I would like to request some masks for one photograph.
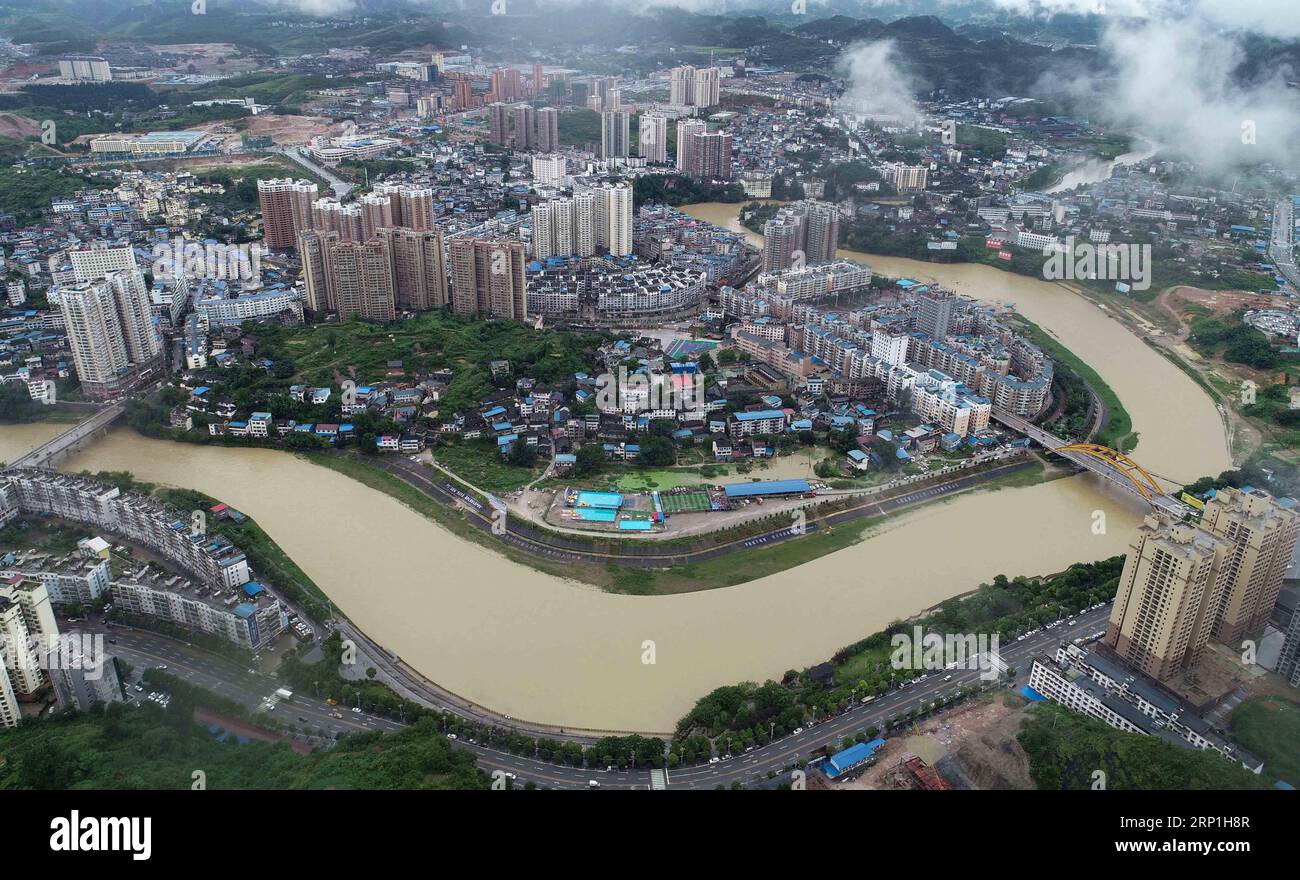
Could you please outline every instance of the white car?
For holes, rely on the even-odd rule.
[[[802,734],[800,733],[804,732],[804,728],[802,726],[794,729],[793,733],[797,735],[798,734]]]

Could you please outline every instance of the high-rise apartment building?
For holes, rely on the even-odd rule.
[[[700,68],[685,65],[671,70],[670,76],[669,103],[678,106],[693,106],[703,108],[713,107],[720,103],[721,69],[716,67]]]
[[[731,175],[732,136],[726,132],[710,132],[705,125],[698,123],[678,124],[677,159],[678,168],[688,176],[704,179],[729,179]]]
[[[376,191],[361,197],[356,203],[360,221],[360,235],[358,240],[367,240],[375,235],[379,230],[399,226],[394,215],[394,198],[387,193]],[[400,211],[400,202],[397,209]]]
[[[536,139],[535,148],[539,151],[545,153],[553,152],[559,148],[558,132],[558,120],[559,114],[557,110],[549,107],[537,109],[536,118]]]
[[[957,302],[956,297],[950,292],[937,289],[930,289],[922,292],[917,298],[916,329],[935,340],[944,340],[949,335],[953,312]]]
[[[418,230],[398,227],[378,230],[378,236],[386,242],[390,256],[396,310],[406,311],[425,311],[441,308],[449,302],[442,234],[433,230]]]
[[[388,198],[389,208],[386,216],[392,218],[388,225],[420,230],[432,229],[435,223],[434,194],[432,188],[405,184],[379,184],[374,189],[374,195]],[[375,230],[383,227],[376,225]]]
[[[513,106],[512,116],[513,145],[516,150],[528,150],[536,148],[537,134],[536,109],[525,102]]]
[[[473,317],[523,320],[526,316],[527,298],[524,268],[526,259],[522,243],[514,239],[465,236],[449,240],[448,250],[451,267],[451,305],[455,313]]]
[[[720,103],[720,90],[721,70],[716,67],[698,69],[695,74],[692,104],[700,108],[708,108],[716,106]]]
[[[816,201],[808,201],[803,203],[805,211],[805,237],[804,248],[807,266],[831,261],[835,259],[838,246],[839,216],[837,205]]]
[[[1104,642],[1135,667],[1154,678],[1167,679],[1182,669],[1195,664],[1211,635],[1213,610],[1221,590],[1217,569],[1227,545],[1192,524],[1172,521],[1168,516],[1152,513],[1145,518],[1129,548]]]
[[[601,185],[590,190],[595,198],[596,229],[595,242],[597,247],[606,249],[611,256],[629,256],[632,252],[632,210],[633,194],[631,185],[627,183]]]
[[[1289,682],[1292,687],[1300,687],[1300,612],[1292,614],[1287,630],[1276,668],[1276,673]]]
[[[318,199],[318,186],[310,181],[285,178],[258,180],[259,201],[262,217],[264,247],[274,251],[291,250],[296,247],[298,233],[310,227],[312,203]]]
[[[129,243],[109,245],[94,244],[70,249],[67,254],[73,269],[75,282],[84,282],[100,279],[112,272],[136,269],[137,265],[133,248]]]
[[[687,65],[671,69],[670,77],[669,103],[676,106],[687,106],[691,104],[694,98],[694,88],[695,68]]]
[[[107,61],[101,57],[84,55],[73,55],[59,60],[60,77],[74,81],[107,82],[112,80],[111,68]]]
[[[17,706],[11,701],[34,699],[49,683],[44,660],[47,650],[55,645],[59,634],[46,588],[40,581],[24,579],[16,583],[0,585],[0,726],[13,726],[16,722]]]
[[[1230,546],[1223,563],[1223,589],[1214,612],[1214,637],[1235,648],[1245,635],[1261,631],[1273,611],[1300,532],[1300,515],[1279,505],[1271,495],[1258,489],[1248,491],[1229,487],[1221,490],[1205,505],[1200,526]]]
[[[564,156],[558,155],[534,155],[532,159],[532,174],[535,184],[543,186],[555,185],[560,183],[567,174],[567,162]]]
[[[1236,649],[1244,636],[1261,630],[1272,612],[1300,530],[1300,516],[1261,490],[1224,488],[1205,505],[1200,525],[1176,522],[1163,515],[1148,515],[1130,546],[1105,641],[1133,665],[1158,678],[1167,678],[1181,669],[1195,664],[1211,636]],[[1288,651],[1284,644],[1278,671],[1288,668]]]
[[[343,204],[334,199],[324,198],[313,201],[311,208],[310,230],[336,232],[341,241],[360,241],[365,239],[362,220],[362,209],[360,203]]]
[[[327,252],[340,239],[337,233],[312,230],[305,230],[299,235],[298,246],[302,267],[301,274],[304,285],[305,306],[308,311],[318,315],[335,311]]]
[[[491,90],[500,101],[516,101],[523,97],[521,76],[518,70],[513,68],[504,68],[494,71],[491,77]]]
[[[82,389],[90,396],[101,399],[112,397],[128,389],[149,371],[160,366],[163,343],[152,313],[151,303],[141,270],[131,269],[112,273],[102,279],[60,288],[60,308]]]
[[[575,193],[573,198],[572,233],[573,255],[580,257],[595,255],[598,240],[597,225],[597,202],[594,193],[587,190]]]
[[[887,171],[889,181],[899,193],[920,191],[926,188],[928,180],[928,168],[924,166],[908,166],[899,163],[890,165]]]
[[[510,124],[511,118],[509,105],[498,101],[487,105],[487,115],[489,127],[489,141],[495,145],[503,147],[507,145],[510,133]]]
[[[772,272],[793,267],[798,261],[796,255],[802,253],[805,240],[804,233],[804,215],[790,211],[780,211],[765,222],[763,231],[762,266],[764,272]]]
[[[630,116],[627,112],[615,110],[606,110],[602,115],[602,145],[601,154],[602,158],[627,158],[630,154]]]
[[[804,200],[785,206],[766,222],[764,227],[763,272],[814,265],[835,260],[838,238],[838,210],[834,204]]]
[[[370,321],[387,322],[395,319],[395,295],[391,259],[387,242],[380,237],[363,242],[340,242],[326,250],[327,272],[332,282],[332,297],[336,313],[343,319],[355,317]]]
[[[667,119],[664,115],[647,113],[640,116],[639,123],[639,154],[652,164],[666,164],[668,160],[667,141]]]
[[[689,136],[695,133],[707,131],[707,124],[702,121],[696,120],[683,119],[678,121],[676,129],[677,133],[675,167],[680,171],[685,171],[687,159],[687,150],[690,143]]]

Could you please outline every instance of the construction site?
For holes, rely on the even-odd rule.
[[[810,786],[834,790],[911,790],[938,791],[972,789],[1034,789],[1026,756],[1015,739],[1029,701],[1011,692],[1002,692],[962,704],[909,726],[899,726],[884,734],[885,739],[864,767],[844,774],[840,781],[831,781],[824,773],[809,773]]]

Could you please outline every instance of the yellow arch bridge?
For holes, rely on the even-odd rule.
[[[1123,453],[1102,445],[1087,443],[1076,443],[1054,448],[1057,453],[1075,453],[1087,456],[1107,464],[1115,471],[1125,477],[1142,497],[1153,503],[1164,496],[1164,491],[1154,477],[1135,461]]]

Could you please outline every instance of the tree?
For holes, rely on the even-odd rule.
[[[653,435],[644,439],[641,443],[641,448],[639,460],[642,464],[653,466],[665,466],[674,464],[676,460],[676,453],[672,442],[663,436]]]
[[[575,472],[579,475],[586,476],[598,473],[602,470],[605,463],[604,451],[599,443],[589,442],[582,445],[576,454]]]
[[[508,462],[516,467],[531,468],[536,461],[537,457],[536,449],[521,439],[516,439],[511,445],[507,455]]]
[[[31,400],[25,383],[21,382],[0,381],[0,422],[23,421],[30,418],[33,414],[35,406]]]

